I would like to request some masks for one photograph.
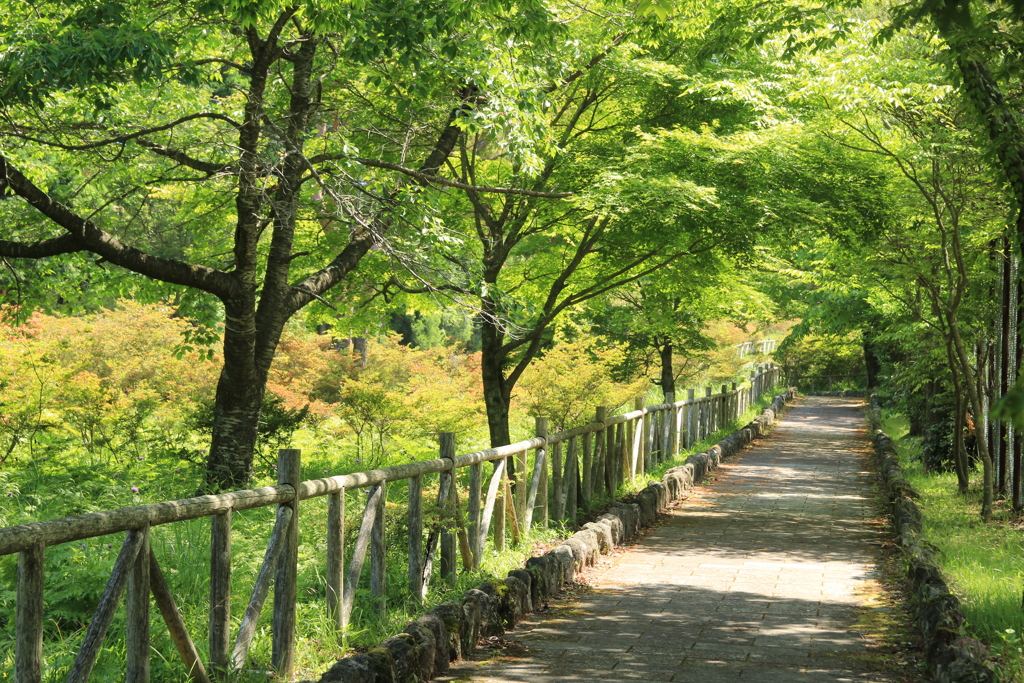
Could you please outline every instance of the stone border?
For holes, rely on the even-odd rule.
[[[548,597],[555,595],[585,567],[595,564],[600,554],[606,554],[634,538],[674,501],[699,482],[725,458],[767,433],[788,401],[796,395],[796,389],[787,389],[746,426],[734,432],[704,452],[690,455],[684,464],[667,470],[660,481],[653,482],[629,499],[613,503],[609,510],[544,555],[528,559],[524,569],[512,569],[505,579],[486,582],[465,592],[461,601],[450,601],[437,606],[405,627],[402,633],[384,640],[376,649],[337,661],[320,679],[318,683],[419,683],[447,671],[451,662],[471,653],[479,639],[502,635]]]
[[[885,486],[885,492],[899,543],[906,556],[908,576],[916,605],[916,618],[925,643],[926,664],[936,683],[994,683],[996,676],[987,664],[987,650],[981,642],[966,635],[965,618],[958,599],[949,589],[936,560],[937,551],[922,538],[922,515],[915,501],[920,496],[904,478],[891,438],[880,429],[881,415],[877,395],[872,395],[868,413],[876,455]]]

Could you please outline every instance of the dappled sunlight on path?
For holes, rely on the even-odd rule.
[[[882,532],[871,521],[877,516],[859,399],[812,398],[790,411],[772,435],[746,453],[721,466],[715,484],[695,490],[688,500],[670,510],[666,520],[630,550],[619,555],[592,582],[594,588],[573,600],[570,608],[531,617],[507,637],[521,641],[526,648],[516,656],[463,665],[446,679],[501,682],[562,681],[724,681],[895,682],[901,675],[877,671],[868,639],[857,628],[867,598],[878,591],[876,559]]]

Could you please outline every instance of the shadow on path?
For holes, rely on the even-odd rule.
[[[725,681],[896,682],[902,675],[879,671],[867,639],[856,627],[867,598],[878,591],[876,562],[882,537],[875,525],[874,481],[867,469],[868,450],[859,398],[809,398],[789,412],[770,436],[721,467],[713,485],[700,488],[666,516],[665,521],[592,581],[594,588],[551,616],[534,615],[506,636],[525,645],[520,654],[464,664],[440,680],[492,682],[589,681],[691,681],[698,683]]]

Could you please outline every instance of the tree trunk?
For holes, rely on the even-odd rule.
[[[993,465],[987,441],[986,431],[981,423],[984,414],[979,387],[981,380],[974,372],[960,336],[958,322],[954,314],[947,313],[947,319],[956,355],[968,393],[970,404],[976,420],[976,434],[978,454],[983,466],[983,496],[981,514],[984,521],[990,521],[993,513],[994,487]]]
[[[958,388],[956,392],[953,443],[954,465],[958,482],[958,491],[965,496],[969,489],[969,466],[964,439],[964,431],[966,423],[966,412],[967,406],[963,398],[962,392]]]
[[[485,407],[486,408],[491,448],[510,444],[509,409],[510,394],[504,373],[504,355],[502,351],[503,336],[492,316],[485,315],[481,325],[481,370]],[[484,303],[485,311],[488,307],[493,308],[493,304],[485,299]],[[513,466],[510,458],[509,467]],[[510,469],[509,474],[515,474]]]
[[[661,372],[660,385],[666,398],[670,393],[675,396],[675,380],[673,364],[673,346],[671,342],[667,342],[659,347],[659,351],[661,362]]]
[[[954,419],[953,448],[954,467],[958,481],[958,489],[961,494],[966,494],[969,488],[969,470],[964,439],[964,431],[966,420],[966,404],[964,400],[959,371],[953,349],[951,340],[947,340],[947,354],[951,372],[954,389],[955,411]]]
[[[225,303],[225,317],[228,322],[225,331],[223,344],[224,362],[217,386],[212,439],[208,457],[205,488],[209,491],[233,489],[246,484],[250,476],[265,386],[256,367],[256,317],[254,312],[255,300],[247,296],[243,301]]]
[[[262,385],[257,386],[240,381],[222,369],[217,386],[213,433],[207,463],[205,491],[230,490],[243,486],[248,482],[251,471],[262,404],[265,391]]]
[[[360,336],[352,337],[352,342],[353,352],[356,358],[356,366],[359,368],[365,368],[367,363],[367,355],[368,347],[367,338]]]

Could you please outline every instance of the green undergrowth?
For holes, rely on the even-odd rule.
[[[907,435],[909,425],[901,415],[887,415],[882,428],[893,438],[905,476],[921,496],[918,503],[924,518],[923,532],[925,540],[937,547],[942,572],[961,601],[969,632],[988,645],[995,658],[1001,682],[1024,683],[1024,605],[1021,600],[1024,589],[1024,519],[1013,513],[1007,499],[997,500],[993,521],[986,524],[980,519],[981,491],[981,469],[972,469],[970,489],[966,497],[958,493],[955,472],[928,472],[923,468],[920,441]]]
[[[489,542],[480,570],[460,573],[452,587],[435,575],[424,606],[413,601],[407,586],[407,482],[395,482],[388,486],[386,523],[387,567],[386,616],[369,590],[370,562],[366,560],[347,634],[337,635],[325,607],[326,497],[303,501],[300,511],[298,631],[296,659],[296,678],[316,678],[344,654],[371,648],[432,606],[456,598],[482,582],[501,577],[573,532],[573,526],[556,522],[534,528],[523,542],[497,553]],[[6,525],[143,503],[148,499],[175,499],[199,486],[200,477],[193,467],[172,467],[137,456],[98,467],[76,467],[40,460],[37,472],[6,483],[8,493],[0,504],[0,524]],[[67,677],[125,535],[117,534],[49,547],[46,551],[44,681],[61,681]],[[209,597],[210,519],[205,518],[154,527],[151,532],[152,545],[202,659],[206,662]],[[232,514],[232,634],[237,631],[265,551],[276,510],[271,506]],[[13,680],[16,556],[0,557],[0,681]],[[666,469],[683,463],[689,454],[703,451],[751,419],[772,400],[770,391],[741,417],[673,459],[621,486],[617,497],[628,496],[661,477]],[[271,665],[272,593],[264,606],[245,670],[228,675],[229,682],[266,681]],[[152,612],[152,681],[187,681],[187,674],[155,606]],[[118,680],[124,677],[125,625],[122,607],[106,637],[91,680]],[[302,458],[304,480],[360,469],[360,461],[340,462],[312,450]],[[367,491],[347,491],[345,521],[347,554],[354,546]],[[436,505],[438,475],[423,477],[424,522],[428,529],[442,521]],[[612,503],[611,497],[594,496],[588,517],[599,515]],[[468,470],[460,471],[459,500],[468,498]],[[259,485],[273,483],[270,471],[254,482]],[[533,467],[531,452],[527,471]]]

